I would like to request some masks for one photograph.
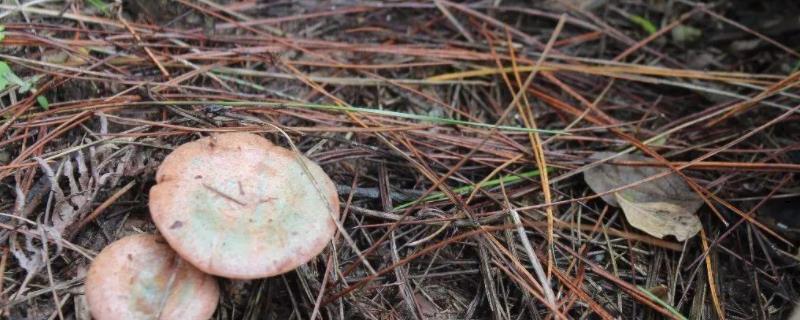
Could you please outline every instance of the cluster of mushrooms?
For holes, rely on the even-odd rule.
[[[86,298],[95,319],[208,319],[214,314],[219,297],[219,290],[215,276],[236,279],[252,279],[268,277],[288,272],[312,259],[324,249],[335,234],[339,210],[338,198],[334,184],[319,166],[298,153],[275,145],[258,135],[247,133],[227,133],[197,140],[180,146],[168,155],[157,171],[156,184],[150,191],[149,208],[160,235],[139,234],[122,238],[103,249],[93,261],[86,279]]]

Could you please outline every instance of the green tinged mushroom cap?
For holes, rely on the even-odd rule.
[[[339,202],[334,184],[319,166],[298,153],[275,145],[258,135],[247,133],[227,133],[197,140],[180,146],[165,159],[157,173],[157,183],[150,191],[150,211],[155,224],[172,247],[185,259],[204,272],[229,278],[250,279],[267,277],[287,272],[312,259],[324,249],[336,231],[335,219],[339,216]]]

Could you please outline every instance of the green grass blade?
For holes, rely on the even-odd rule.
[[[665,308],[677,318],[680,319],[684,320],[688,320],[688,318],[684,316],[677,310],[666,302],[662,300],[658,297],[649,291],[639,286],[637,286],[638,289],[657,303]]]
[[[487,181],[480,186],[476,184],[463,186],[452,189],[454,193],[461,195],[467,194],[479,187],[487,189],[493,188],[499,186],[501,183],[505,185],[511,184],[530,178],[538,176],[540,174],[538,170],[534,170],[515,175],[510,175],[490,180]],[[401,210],[417,204],[443,200],[447,198],[445,194],[441,192],[435,192],[423,198],[408,202],[394,208],[394,210]]]
[[[638,25],[643,29],[650,34],[652,34],[656,33],[658,29],[657,28],[651,21],[643,17],[636,15],[630,15],[629,18],[630,20]]]

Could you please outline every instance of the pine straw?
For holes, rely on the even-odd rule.
[[[0,236],[3,242],[0,290],[3,318],[88,318],[81,285],[92,256],[110,242],[130,233],[156,231],[147,214],[147,194],[158,164],[173,147],[202,136],[227,131],[255,131],[280,144],[288,145],[276,129],[287,132],[296,146],[330,173],[340,190],[344,230],[319,258],[291,273],[259,281],[237,282],[220,279],[224,293],[215,319],[394,319],[731,318],[785,318],[798,297],[794,238],[754,217],[767,198],[796,195],[794,175],[800,168],[789,156],[799,148],[797,74],[771,74],[750,65],[746,57],[724,57],[708,72],[687,67],[692,57],[668,40],[673,22],[649,37],[619,13],[648,14],[643,5],[592,11],[553,5],[488,7],[438,1],[434,3],[399,2],[345,6],[294,4],[217,3],[205,0],[158,5],[158,18],[80,2],[36,1],[21,5],[0,5],[6,29],[0,56],[22,78],[35,83],[35,92],[18,93],[14,85],[2,92],[0,159]],[[704,232],[684,243],[654,238],[630,227],[618,208],[606,206],[580,179],[594,151],[648,153],[654,162],[617,161],[619,165],[660,166],[677,171],[708,203],[700,212]],[[681,4],[669,16],[700,27],[712,20],[744,29],[711,8]],[[792,62],[797,53],[764,35],[750,35],[768,40],[775,65]],[[38,105],[36,96],[47,97],[49,108]]]

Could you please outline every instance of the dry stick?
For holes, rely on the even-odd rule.
[[[615,319],[608,311],[589,296],[578,284],[578,279],[576,279],[574,284],[568,276],[556,268],[553,272],[559,280],[582,300],[588,304],[592,310],[603,319]],[[513,256],[508,250],[502,249],[504,254],[505,254],[509,257]],[[549,316],[561,315],[560,310],[559,312],[555,312],[548,315]]]
[[[620,121],[603,112],[596,104],[589,101],[571,87],[563,82],[550,72],[543,72],[543,75],[550,81],[571,96],[582,103],[587,109],[591,109],[599,118],[591,117],[593,118],[587,117],[587,120],[593,121],[597,124],[610,128],[621,125]]]
[[[457,29],[470,43],[476,42],[472,36],[463,26],[453,15],[449,9],[444,5],[441,0],[434,0],[434,4]]]
[[[546,203],[552,203],[552,196],[550,188],[546,162],[544,155],[543,144],[538,132],[528,132],[528,137],[532,148],[539,173],[540,181],[544,197]],[[546,210],[548,226],[547,229],[548,251],[547,262],[547,278],[550,279],[554,263],[553,232],[554,211],[552,206],[548,206]],[[530,128],[537,129],[537,124],[532,114],[531,106],[528,100],[527,95],[523,95],[524,109],[522,104],[517,104],[518,111],[524,120],[526,126]],[[533,68],[538,68],[544,60],[549,50],[553,45],[564,24],[566,15],[562,15],[554,31],[537,63]],[[515,54],[513,49],[510,45],[510,35],[508,35],[509,51],[515,78],[517,85],[521,85],[521,81],[516,62]],[[520,86],[520,92],[526,92],[526,87]]]
[[[0,275],[5,275],[6,265],[7,267],[8,248],[4,246],[2,250],[3,252],[2,258],[0,258]],[[1,277],[0,278],[0,295],[2,294],[4,287],[5,280],[5,276]],[[0,297],[0,301],[3,301],[4,299],[1,295]],[[8,302],[3,302],[3,304],[7,303]]]
[[[592,107],[588,107],[563,129],[563,131],[568,132],[575,126],[583,120],[592,110],[596,110],[599,103],[604,100],[607,94],[615,83],[616,79],[612,78],[599,95],[592,101],[591,105]],[[543,142],[544,145],[546,145],[558,137],[555,135],[548,139]]]
[[[8,111],[8,109],[17,108],[18,110],[12,114],[9,118],[6,119],[4,124],[0,126],[0,136],[4,135],[8,128],[24,113],[31,107],[33,106],[34,97],[30,96],[22,101],[18,102],[16,106],[11,106],[4,111]]]
[[[60,17],[81,22],[86,22],[116,27],[120,28],[124,28],[123,25],[112,20],[104,18],[100,18],[92,16],[81,15],[45,9],[36,8],[25,6],[19,7],[10,5],[0,4],[0,9],[5,11],[0,15],[0,19],[7,14],[18,12],[24,12],[33,13],[46,16],[55,17]],[[35,2],[30,2],[31,4]]]
[[[548,222],[547,234],[548,240],[548,270],[546,278],[538,259],[532,259],[534,270],[538,276],[546,296],[551,303],[555,303],[555,296],[550,286],[549,279],[552,272],[552,268],[554,260],[553,235],[553,228],[554,214],[552,206],[547,206],[546,210]],[[550,193],[547,170],[540,138],[537,131],[533,136],[534,152],[536,158],[538,169],[546,204],[552,203],[552,197]],[[566,14],[562,14],[542,53],[533,68],[539,68],[549,52],[562,29],[566,20]],[[520,84],[520,89],[515,96],[515,101],[519,102],[519,97],[523,97],[527,101],[526,93],[528,88],[531,84],[537,72],[532,72],[523,84]],[[534,129],[537,127],[532,117],[529,120]]]
[[[786,163],[759,163],[737,162],[705,161],[701,161],[693,164],[689,162],[684,162],[674,161],[673,164],[680,166],[687,165],[687,169],[702,170],[722,170],[745,171],[776,172],[800,172],[800,164]],[[662,163],[650,161],[624,160],[611,160],[606,163],[612,164],[636,167],[663,167],[667,165]]]
[[[544,298],[535,290],[527,284],[525,282],[522,276],[516,274],[495,260],[494,264],[511,278],[516,283],[517,283],[524,289],[540,300],[544,300]],[[514,254],[504,247],[493,237],[492,240],[495,244],[497,248],[502,254],[510,259],[516,259]],[[569,319],[566,315],[556,308],[557,309],[550,309],[551,313],[548,315],[561,319]],[[525,269],[519,262],[512,260],[512,265],[518,269],[517,271]],[[532,279],[528,280],[532,282]]]
[[[284,31],[267,25],[271,25],[299,21],[307,22],[315,18],[344,15],[352,13],[360,13],[370,11],[374,11],[374,9],[369,7],[343,7],[341,8],[325,8],[321,11],[303,14],[297,14],[289,16],[283,16],[263,18],[254,18],[246,16],[231,10],[223,10],[232,15],[245,21],[238,23],[223,23],[215,25],[215,30],[220,31],[245,26],[252,26],[256,25],[262,28],[272,28],[272,31],[267,30],[278,36],[282,36]],[[187,29],[187,33],[199,33],[203,31],[202,28]]]
[[[323,276],[320,287],[320,290],[315,300],[314,309],[313,307],[312,313],[309,319],[313,320],[320,316],[319,310],[321,305],[321,302],[325,292],[326,284],[328,282],[329,274],[332,273],[333,263],[333,254],[328,256],[325,272]]]
[[[711,127],[726,119],[731,116],[747,110],[755,106],[757,102],[759,102],[795,85],[800,78],[800,71],[797,71],[777,83],[773,84],[753,98],[739,102],[728,108],[729,110],[722,116],[709,122],[705,127]]]
[[[236,91],[232,88],[225,82],[216,75],[211,72],[211,68],[219,67],[217,63],[206,66],[200,67],[186,59],[182,58],[178,56],[173,56],[173,58],[186,65],[191,67],[207,76],[215,81],[230,92]],[[198,49],[191,47],[187,44],[177,39],[171,39],[171,43],[172,42],[180,46],[185,48],[189,48],[191,52],[200,54],[200,51]],[[161,88],[155,88],[154,91],[158,92]]]
[[[16,158],[9,163],[9,166],[18,164],[25,158],[31,155],[36,149],[40,148],[49,141],[61,134],[83,122],[90,113],[91,112],[85,111],[75,115],[57,127],[55,129],[32,145],[27,149],[19,154]],[[0,179],[3,179],[9,175],[11,170],[0,171]]]
[[[136,41],[143,49],[165,77],[169,79],[171,76],[170,74],[158,60],[152,52],[147,45],[144,44],[141,38],[137,32],[132,28],[122,16],[120,11],[118,14],[118,18],[129,32],[131,33]]]
[[[630,63],[576,57],[554,54],[550,54],[551,58],[570,63],[561,63],[555,62],[543,64],[540,71],[563,72],[571,72],[627,79],[634,76],[657,76],[665,78],[683,78],[705,80],[712,80],[720,82],[730,82],[741,86],[759,84],[769,85],[773,83],[768,80],[784,79],[781,75],[748,74],[737,72],[703,71],[641,65]],[[435,75],[424,79],[431,81],[444,81],[457,79],[482,77],[504,72],[512,72],[510,68],[501,69],[489,68],[476,68],[478,69]],[[481,55],[476,57],[459,57],[463,60],[492,60],[492,56]],[[437,54],[427,50],[417,53],[406,53],[410,55]],[[528,63],[534,63],[529,59],[520,56],[519,60]],[[526,72],[531,71],[532,67],[520,68]],[[530,53],[535,57],[540,54]],[[467,54],[467,52],[459,52],[459,54]],[[448,52],[448,57],[454,52]],[[378,52],[384,52],[389,50],[381,50]],[[590,64],[576,64],[580,62]],[[450,58],[459,58],[457,55]],[[631,78],[637,81],[642,81],[635,78]],[[372,52],[378,50],[366,50]]]
[[[49,252],[47,242],[47,238],[44,228],[39,228],[41,239],[41,244],[43,252],[43,259],[45,263],[47,274],[47,278],[50,286],[50,290],[53,296],[57,313],[58,313],[59,319],[63,320],[64,316],[61,307],[61,302],[55,287],[55,283],[53,275],[52,265],[51,260],[49,256]]]
[[[4,275],[0,277],[0,304],[7,307],[2,309],[4,310],[0,310],[0,317],[6,314],[8,310],[8,306],[10,301],[6,300],[5,296],[2,293],[4,292],[5,274],[7,263],[8,253],[9,253],[8,249],[5,245],[2,250],[3,252],[2,258],[0,258],[0,275]]]
[[[355,212],[357,208],[352,205],[353,200],[355,196],[355,192],[353,192],[357,186],[360,176],[358,171],[356,171],[351,184],[351,191],[348,195],[344,205],[344,208],[339,218],[342,223],[347,219],[351,211]],[[320,284],[322,289],[318,297],[315,301],[315,309],[321,308],[324,288],[328,287],[327,281],[324,281]],[[333,247],[329,256],[332,257],[332,261],[338,266],[336,243],[339,235],[337,232],[335,240],[331,241]],[[335,272],[331,271],[333,273],[334,281],[336,280],[336,274],[341,275],[341,271],[340,268],[336,268]],[[340,277],[344,279],[344,276]]]
[[[715,308],[715,311],[720,319],[725,320],[725,315],[724,310],[721,305],[718,294],[718,290],[713,272],[712,267],[711,255],[705,255],[705,261],[707,273],[709,289],[711,293],[712,302]],[[700,238],[703,250],[707,251],[709,250],[708,241],[703,227],[700,230]]]
[[[128,80],[122,75],[100,72],[89,70],[103,63],[98,63],[83,69],[66,65],[62,65],[41,61],[28,59],[10,55],[0,54],[0,58],[1,58],[21,64],[34,65],[43,68],[50,68],[54,70],[62,70],[74,72],[74,74],[57,74],[63,77],[69,77],[76,78],[82,75],[90,75],[99,77],[103,77],[103,80],[110,80],[123,81]],[[61,83],[65,82],[70,79],[63,79]]]
[[[506,207],[511,211],[512,219],[517,227],[520,239],[534,268],[534,271],[540,279],[544,278],[549,281],[552,271],[552,230],[553,220],[551,219],[552,215],[548,215],[547,226],[548,244],[547,264],[548,268],[546,276],[545,276],[540,263],[531,246],[528,240],[517,212],[512,209],[506,198]],[[522,92],[525,90],[520,77],[513,48],[510,42],[510,36],[506,27],[507,40],[512,67],[516,82]],[[529,132],[528,136],[530,140],[537,166],[541,175],[542,170],[547,170],[541,167],[542,162],[537,151],[537,145],[541,148],[541,143],[537,144],[533,136]],[[527,128],[535,127],[535,124],[532,125],[526,108],[518,101],[515,106],[522,117],[524,123]],[[499,69],[503,68],[502,64],[497,57],[496,52],[491,42],[491,38],[487,33],[486,37],[490,42],[490,49]],[[515,92],[512,84],[506,73],[501,73],[502,78],[508,87],[508,91]],[[557,27],[550,41],[547,48],[551,47],[553,41],[560,32]],[[497,168],[489,175],[493,176],[503,167],[512,163],[507,161],[503,166]],[[526,107],[530,108],[527,96],[523,94],[522,98]],[[470,193],[470,200],[479,189],[475,188],[471,194]],[[501,189],[505,196],[505,188],[501,183]],[[546,54],[542,54],[539,62],[541,63]],[[542,283],[542,287],[549,288],[549,285]]]
[[[179,59],[180,62],[194,69],[188,72],[186,72],[177,77],[173,78],[166,82],[157,85],[153,88],[149,90],[153,93],[160,93],[164,89],[170,87],[178,87],[182,82],[190,80],[200,74],[202,74],[216,81],[227,90],[233,91],[233,89],[209,71],[225,64],[219,62],[201,66],[198,66],[184,59]]]
[[[544,300],[544,297],[541,296],[538,291],[528,285],[524,279],[507,268],[497,261],[492,261],[494,265],[504,273],[509,278],[515,283],[519,283],[523,290],[523,292],[527,292],[534,296],[540,300]],[[552,314],[557,315],[566,320],[566,316],[559,311],[555,309]],[[530,297],[524,296],[525,301]],[[495,312],[495,315],[498,319],[503,317],[497,317]]]
[[[501,179],[501,191],[504,197],[505,205],[511,217],[520,240],[527,255],[531,261],[535,271],[537,272],[537,276],[541,276],[537,270],[537,265],[540,265],[538,258],[529,240],[525,229],[518,213],[512,206],[508,199],[505,187]],[[550,255],[548,253],[548,273],[552,268],[552,260],[549,259]],[[547,226],[549,230],[552,228],[552,221],[549,221]],[[543,282],[542,286],[546,288],[550,284],[544,284]]]

